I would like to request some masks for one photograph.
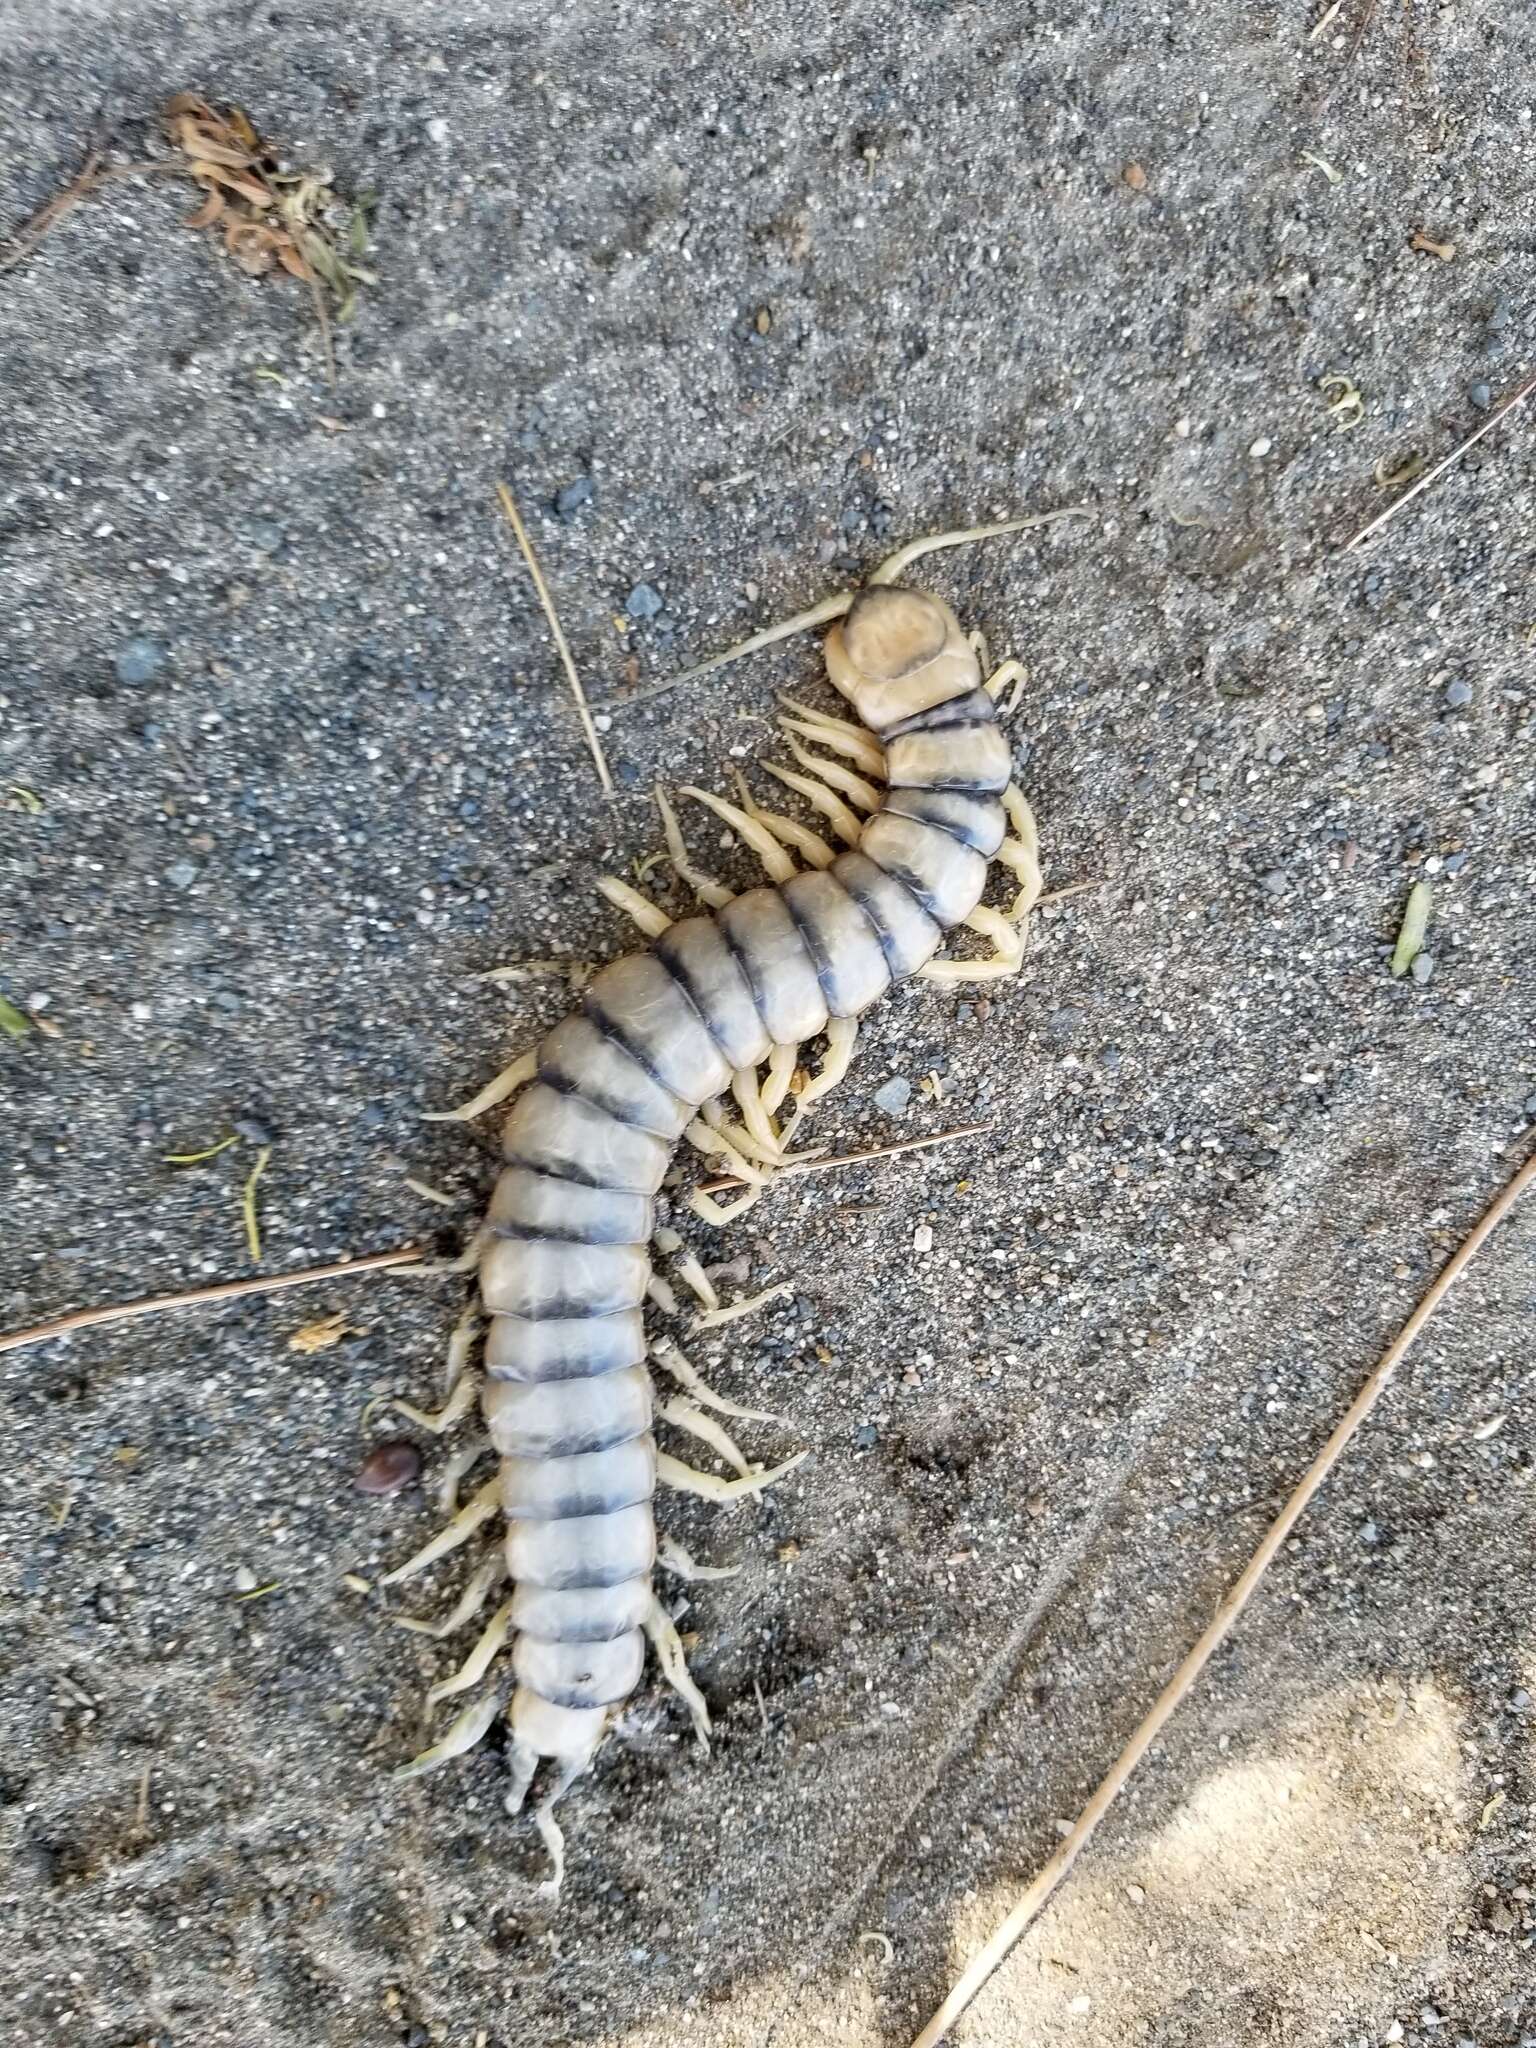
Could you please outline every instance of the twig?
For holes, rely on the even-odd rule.
[[[502,508],[523,553],[568,679],[585,735],[605,794],[614,796],[615,788],[583,687],[546,583],[510,490],[504,482],[497,482],[497,492]]]
[[[0,1336],[0,1353],[51,1340],[83,1328],[117,1322],[182,1307],[278,1291],[365,1272],[421,1263],[421,1248],[413,1245],[391,1251],[276,1275],[226,1282],[131,1302],[74,1311],[53,1320]]]
[[[136,1833],[142,1838],[148,1830],[149,1798],[152,1768],[151,1763],[145,1763],[140,1776],[136,1805],[135,1820]]]
[[[1378,0],[1365,0],[1351,45],[1344,60],[1344,67],[1351,65],[1359,54],[1375,13]]]
[[[1536,373],[1532,373],[1512,394],[1499,403],[1484,421],[1448,455],[1409,485],[1407,489],[1345,544],[1340,553],[1351,552],[1386,524],[1406,505],[1460,459],[1507,414],[1520,405],[1536,391]]]
[[[257,1188],[271,1155],[271,1145],[259,1147],[252,1169],[243,1186],[241,1208],[248,1250],[253,1263],[260,1264],[262,1252],[262,1241],[257,1206]]]
[[[1441,1270],[1343,1416],[1234,1585],[1221,1602],[1212,1621],[1175,1672],[1088,1803],[1073,1828],[1000,1927],[968,1966],[911,2048],[937,2048],[1062,1883],[1117,1796],[1229,1632],[1276,1555],[1374,1407],[1405,1355],[1485,1241],[1536,1179],[1535,1152],[1494,1200]]]
[[[105,164],[98,149],[92,149],[76,177],[9,237],[0,258],[0,274],[8,271],[32,255],[55,226],[80,203],[107,183],[127,177],[158,173],[184,174],[185,166],[166,162],[147,162],[128,164]]]
[[[996,1126],[991,1122],[979,1122],[940,1133],[896,1142],[829,1157],[806,1158],[792,1155],[775,1171],[776,1175],[819,1172],[919,1150],[930,1149],[964,1137],[990,1132]],[[732,1190],[745,1184],[733,1175],[701,1184],[699,1192],[709,1194]]]

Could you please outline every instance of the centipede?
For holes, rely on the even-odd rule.
[[[467,1628],[497,1601],[463,1664],[429,1691],[428,1704],[479,1691],[447,1729],[395,1773],[411,1780],[467,1754],[505,1713],[511,1815],[545,1779],[532,1812],[552,1869],[541,1890],[560,1895],[566,1842],[553,1808],[587,1768],[644,1673],[647,1643],[707,1754],[711,1717],[654,1578],[659,1567],[684,1579],[728,1575],[657,1535],[653,1501],[659,1486],[722,1503],[759,1495],[798,1467],[803,1451],[768,1469],[748,1463],[719,1417],[777,1421],[714,1392],[670,1337],[649,1334],[647,1307],[676,1305],[654,1259],[668,1253],[705,1304],[701,1322],[729,1320],[753,1302],[722,1308],[700,1262],[657,1216],[658,1193],[683,1143],[729,1176],[731,1200],[694,1186],[686,1209],[708,1225],[727,1226],[765,1195],[812,1111],[848,1074],[861,1018],[899,981],[984,982],[1018,974],[1042,880],[1035,818],[1016,781],[1002,719],[1026,678],[1016,658],[991,667],[984,635],[966,631],[945,599],[904,580],[924,555],[1082,514],[1075,509],[924,536],[886,559],[858,586],[745,639],[676,680],[686,680],[820,625],[826,678],[853,718],[780,698],[787,761],[761,765],[806,815],[766,806],[738,774],[734,800],[691,785],[680,793],[713,813],[762,866],[765,882],[736,893],[692,860],[670,801],[658,792],[668,862],[700,908],[675,920],[631,883],[608,876],[598,886],[650,942],[597,971],[573,1011],[450,1118],[501,1111],[500,1168],[484,1221],[457,1263],[475,1290],[450,1343],[448,1398],[435,1413],[396,1398],[389,1405],[438,1436],[479,1409],[484,1435],[448,1460],[449,1522],[380,1584],[400,1585],[475,1538],[489,1550],[442,1619],[396,1618],[440,1640]],[[660,1424],[705,1443],[732,1474],[698,1468],[657,1445]],[[496,1473],[458,1506],[457,1482],[482,1455],[495,1455]],[[962,930],[991,950],[942,950]],[[679,1388],[657,1399],[653,1363]],[[1009,901],[985,901],[996,871]]]

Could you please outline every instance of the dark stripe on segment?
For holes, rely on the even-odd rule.
[[[673,1142],[673,1133],[665,1129],[658,1130],[609,1097],[598,1093],[590,1082],[574,1080],[553,1070],[547,1069],[541,1064],[538,1070],[538,1079],[558,1095],[577,1098],[608,1115],[617,1122],[667,1143]]]
[[[541,1385],[600,1378],[610,1373],[626,1370],[636,1363],[643,1362],[644,1352],[639,1359],[626,1359],[621,1364],[584,1350],[568,1369],[544,1371],[535,1379],[524,1379],[488,1364],[488,1377],[493,1382],[501,1380],[520,1385]],[[535,1327],[542,1322],[566,1319],[546,1315],[530,1316],[518,1311],[486,1309],[493,1322],[513,1322]],[[633,1315],[635,1310],[606,1310],[599,1314],[569,1319],[594,1325],[621,1315]]]
[[[677,955],[677,942],[669,943],[674,928],[670,927],[653,943],[653,952],[688,1002],[715,1046],[728,1061],[732,1054],[713,1028],[704,999],[691,981],[685,966]],[[756,987],[745,964],[731,944],[729,934],[712,918],[711,924],[724,943],[747,984],[747,992],[762,1022]]]
[[[759,977],[754,967],[749,953],[745,952],[735,940],[729,928],[716,918],[716,927],[729,953],[744,975],[752,1002],[765,1032],[768,1028],[768,1008]]]
[[[589,1189],[606,1192],[627,1192],[622,1189],[614,1189],[611,1183],[594,1177],[586,1172],[569,1167],[563,1175],[548,1177],[568,1180],[572,1183]],[[532,1172],[545,1173],[546,1169],[541,1168],[518,1154],[503,1152],[503,1164]]]
[[[653,955],[674,985],[712,1044],[729,1066],[734,1066],[729,1050],[717,1035],[705,1010],[685,976],[677,967],[670,957],[663,953],[659,942],[652,947]]]
[[[983,689],[975,689],[885,728],[879,734],[883,741],[916,732],[936,731],[994,723],[998,720],[997,707]]]
[[[812,964],[823,1000],[830,1015],[835,1014],[834,999],[836,988],[835,972],[813,929],[796,908],[794,901],[781,888],[779,897]]]
[[[839,883],[866,918],[874,932],[878,943],[894,978],[901,973],[901,957],[895,950],[893,937],[855,884],[843,877],[836,877]],[[865,858],[906,891],[936,926],[939,921],[903,879],[866,854]]]
[[[935,899],[921,878],[905,867],[880,860],[870,853],[869,857],[885,873],[907,891],[931,920],[943,930],[948,928],[935,906]],[[910,820],[922,829],[935,830],[924,819]]]
[[[925,824],[944,833],[958,844],[989,858],[986,843],[979,832],[957,819],[933,815],[922,806],[925,795],[965,794],[951,789],[918,788],[893,789],[882,808],[892,814],[920,824]]]
[[[683,1101],[665,1081],[645,1053],[633,1044],[623,1029],[592,995],[588,994],[584,997],[581,1007],[583,1012],[602,1034],[606,1038],[633,1061],[657,1087],[676,1100]]]

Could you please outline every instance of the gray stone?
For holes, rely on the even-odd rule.
[[[199,872],[198,864],[183,858],[175,863],[165,871],[164,878],[169,885],[178,889],[188,889],[197,879]]]
[[[878,1108],[890,1115],[901,1115],[908,1108],[912,1091],[910,1081],[902,1076],[895,1076],[875,1091],[873,1100]]]
[[[114,665],[118,680],[126,685],[135,686],[149,683],[164,665],[169,651],[164,643],[148,636],[136,636],[123,644],[116,655]]]
[[[625,602],[625,610],[632,617],[638,619],[653,619],[663,610],[663,600],[657,591],[648,584],[642,583],[634,586]]]

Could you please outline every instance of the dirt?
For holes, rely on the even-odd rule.
[[[329,390],[311,309],[292,282],[248,279],[181,220],[196,192],[125,182],[82,206],[2,281],[8,423],[0,495],[0,993],[48,1028],[0,1043],[6,1202],[0,1329],[78,1307],[466,1233],[494,1171],[494,1134],[418,1120],[472,1090],[570,1001],[566,975],[476,981],[508,960],[608,958],[628,937],[592,888],[659,845],[650,792],[774,756],[773,690],[822,691],[809,638],[626,711],[621,696],[850,581],[914,533],[1080,503],[1092,518],[940,559],[930,580],[1030,676],[1013,728],[1053,887],[1092,885],[1038,915],[1023,976],[986,992],[907,986],[875,1013],[818,1131],[841,1150],[983,1121],[986,1132],[925,1152],[780,1184],[739,1227],[690,1241],[796,1293],[695,1351],[723,1391],[787,1420],[742,1428],[754,1457],[812,1454],[760,1507],[664,1509],[666,1527],[738,1577],[689,1589],[694,1667],[718,1724],[705,1762],[674,1698],[650,1678],[567,1811],[572,1868],[556,1911],[532,1829],[502,1816],[500,1741],[417,1785],[391,1784],[451,1650],[399,1631],[341,1575],[378,1576],[433,1526],[427,1491],[359,1492],[375,1393],[433,1394],[460,1287],[381,1276],[127,1324],[4,1355],[3,2042],[112,2047],[903,2047],[1092,1790],[1431,1275],[1529,1148],[1536,1109],[1532,421],[1516,413],[1357,553],[1342,546],[1391,496],[1376,480],[1448,453],[1532,367],[1532,23],[1470,4],[1240,10],[728,7],[21,5],[0,28],[0,191],[20,222],[72,177],[93,137],[137,160],[170,92],[234,100],[344,191],[377,190],[373,269]],[[955,2039],[1295,2047],[1536,2041],[1536,1384],[1531,1211],[1509,1223],[1440,1317],[1095,1844]],[[495,512],[497,478],[516,488],[598,712],[620,793],[603,801],[525,572]],[[1394,980],[1389,954],[1414,880],[1434,889],[1427,968]],[[311,1354],[289,1338],[338,1310],[355,1332]],[[240,1195],[264,1145],[256,1267]],[[429,1611],[459,1581],[448,1566],[401,1611]],[[699,855],[748,871],[695,814]]]

